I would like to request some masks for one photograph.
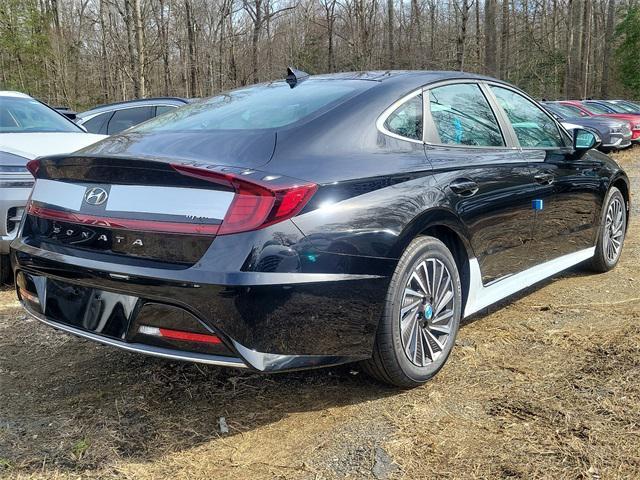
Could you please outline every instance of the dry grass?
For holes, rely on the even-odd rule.
[[[399,392],[380,386],[348,367],[274,376],[180,364],[124,353],[61,334],[27,319],[21,313],[10,290],[0,291],[0,476],[15,478],[69,478],[86,477],[223,479],[228,478],[462,478],[640,478],[640,273],[637,268],[640,260],[640,205],[636,204],[622,262],[614,272],[596,276],[575,269],[464,325],[449,365],[434,380],[420,389]],[[634,193],[640,186],[640,148],[617,155],[632,177]],[[220,434],[218,418],[225,417],[231,432]]]

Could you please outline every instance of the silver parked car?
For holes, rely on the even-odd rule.
[[[87,111],[76,114],[75,122],[86,128],[88,132],[99,134],[114,135],[131,127],[155,117],[174,110],[191,102],[185,99],[172,97],[161,97],[157,98],[142,99],[120,102],[99,106]]]
[[[90,134],[57,111],[25,94],[7,91],[0,91],[0,282],[7,282],[10,272],[8,261],[9,245],[15,236],[33,183],[33,178],[26,168],[27,162],[40,156],[72,152],[96,142],[106,136]]]

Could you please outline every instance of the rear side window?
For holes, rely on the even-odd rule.
[[[521,147],[526,148],[555,148],[565,146],[564,142],[556,123],[549,115],[531,101],[511,90],[495,86],[490,86],[499,103],[505,112],[514,130]]]
[[[151,132],[162,131],[204,131],[227,130],[248,130],[277,128],[292,124],[324,108],[328,108],[355,93],[371,86],[372,82],[350,80],[342,82],[336,81],[309,80],[300,83],[292,89],[287,83],[282,81],[235,90],[206,100],[190,104],[163,115],[140,127],[137,131]]]
[[[409,139],[418,140],[422,141],[423,129],[423,98],[421,93],[405,102],[401,105],[388,116],[384,124],[385,128],[390,132]]]
[[[106,125],[113,112],[108,112],[101,114],[97,115],[82,124],[85,127],[89,133],[102,134],[106,133]]]
[[[446,144],[493,147],[505,146],[505,143],[495,116],[487,100],[477,84],[456,84],[430,89],[430,113],[436,128],[439,139],[438,143]]]
[[[147,107],[139,107],[122,109],[115,112],[109,121],[107,131],[109,135],[115,134],[149,119],[153,116],[154,107],[149,106]]]
[[[161,115],[168,112],[173,111],[177,108],[176,106],[164,105],[160,105],[156,107],[156,116]]]

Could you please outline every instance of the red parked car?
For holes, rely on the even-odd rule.
[[[632,133],[631,141],[635,143],[640,143],[640,114],[622,113],[611,113],[606,109],[594,103],[588,103],[575,100],[567,100],[558,102],[563,105],[576,108],[581,112],[591,116],[599,116],[626,120],[630,122]]]

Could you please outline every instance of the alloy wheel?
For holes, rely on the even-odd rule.
[[[447,349],[448,343],[453,339],[452,330],[454,315],[454,286],[450,271],[443,262],[435,258],[427,258],[416,266],[410,276],[404,289],[402,305],[399,316],[401,339],[404,352],[410,361],[415,365],[423,367],[437,360]]]
[[[604,251],[608,262],[615,263],[619,256],[621,251],[625,233],[624,228],[624,207],[620,198],[614,197],[608,207],[605,221],[604,240]]]

